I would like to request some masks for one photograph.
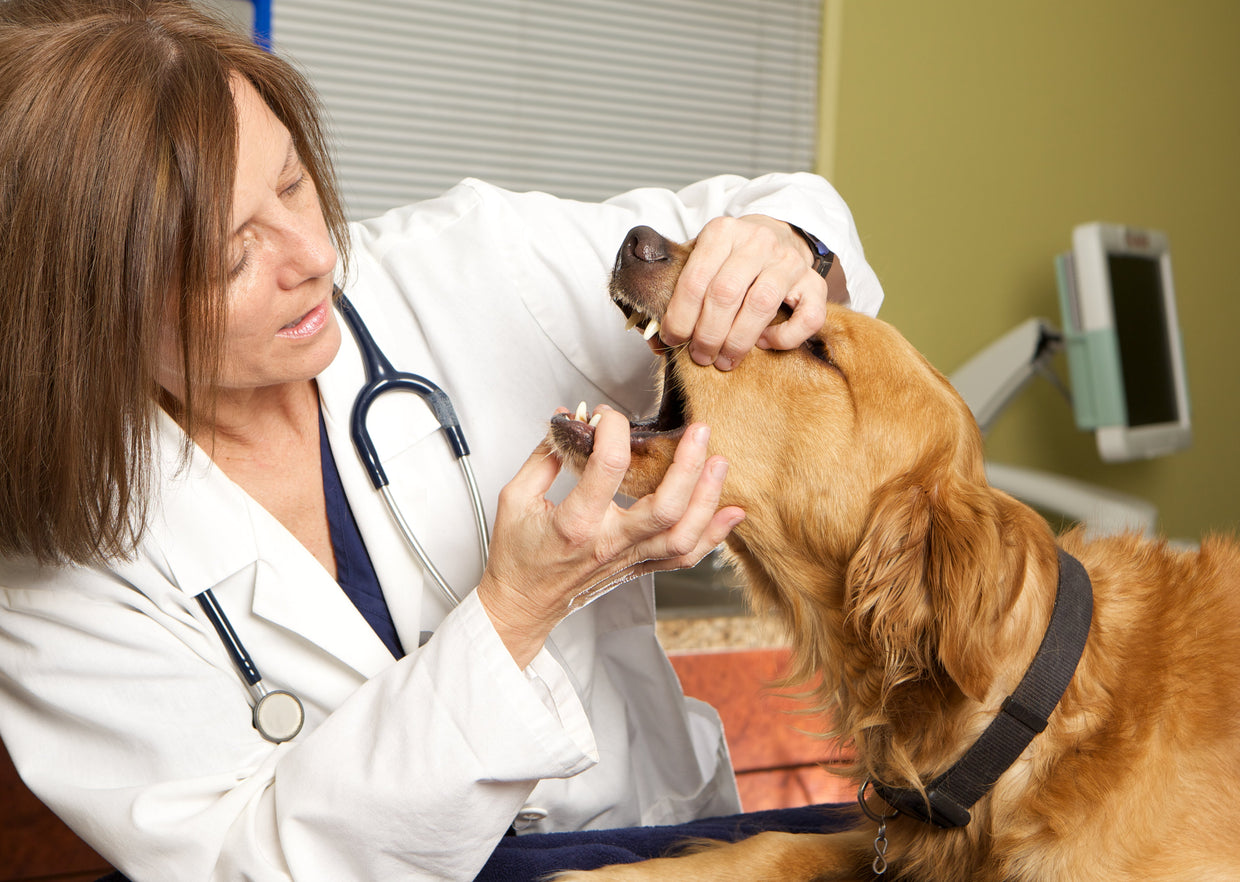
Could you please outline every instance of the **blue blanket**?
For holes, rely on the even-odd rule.
[[[831,832],[851,827],[858,816],[854,804],[813,806],[758,812],[700,820],[675,826],[642,827],[504,837],[474,882],[531,882],[548,873],[570,869],[592,869],[610,864],[633,862],[674,852],[686,839],[701,838],[734,841],[765,830],[796,832]],[[123,875],[116,871],[97,882],[128,882]]]
[[[592,869],[609,864],[633,862],[674,852],[686,839],[699,838],[733,841],[767,830],[798,832],[831,832],[852,827],[858,816],[854,804],[782,809],[700,820],[675,826],[643,827],[504,837],[474,882],[529,882],[553,871],[571,869]]]

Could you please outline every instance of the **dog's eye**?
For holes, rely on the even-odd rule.
[[[824,340],[817,338],[811,338],[805,342],[804,346],[810,354],[830,367],[838,369],[833,357],[830,349]]]

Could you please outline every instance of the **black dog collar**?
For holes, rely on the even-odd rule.
[[[999,778],[1017,759],[1037,734],[1043,730],[1072,678],[1081,657],[1091,625],[1093,602],[1091,583],[1082,565],[1072,556],[1059,549],[1059,576],[1054,609],[1040,648],[1016,690],[1004,702],[999,713],[979,738],[953,766],[926,785],[924,798],[918,790],[895,788],[870,781],[875,791],[896,811],[941,828],[963,827],[970,822],[970,808],[992,788]]]

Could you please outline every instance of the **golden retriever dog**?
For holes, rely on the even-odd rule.
[[[791,634],[795,678],[813,685],[821,711],[856,749],[856,779],[865,780],[854,830],[820,834],[766,833],[678,856],[563,875],[564,880],[875,880],[985,880],[991,882],[1094,880],[1240,880],[1240,547],[1230,538],[1208,537],[1197,551],[1181,551],[1134,534],[1090,539],[1079,528],[1057,538],[1039,514],[985,482],[982,436],[967,406],[947,381],[889,324],[831,305],[821,330],[798,351],[753,351],[730,373],[695,365],[685,349],[662,349],[661,407],[654,418],[632,424],[632,463],[623,489],[634,497],[653,491],[688,420],[711,425],[711,450],[731,462],[722,503],[742,506],[748,515],[726,541],[728,557],[744,577],[753,606],[779,616]],[[612,298],[639,323],[660,318],[691,245],[668,242],[649,228],[636,228],[622,246],[612,284]],[[553,419],[550,439],[568,464],[579,468],[591,446],[592,428],[570,415]]]

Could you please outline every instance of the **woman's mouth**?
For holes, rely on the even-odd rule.
[[[314,335],[326,325],[330,316],[330,299],[326,299],[317,305],[308,312],[285,325],[277,331],[276,336],[294,340],[303,339]]]

